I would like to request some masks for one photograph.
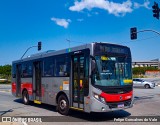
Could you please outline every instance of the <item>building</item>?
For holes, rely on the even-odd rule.
[[[133,61],[132,64],[132,68],[137,67],[158,67],[156,68],[160,69],[160,64],[159,59],[154,59],[156,60],[146,61]]]

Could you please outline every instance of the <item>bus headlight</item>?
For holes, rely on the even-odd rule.
[[[105,104],[106,104],[105,98],[104,98],[99,95],[95,93],[93,93],[93,97],[99,101]]]

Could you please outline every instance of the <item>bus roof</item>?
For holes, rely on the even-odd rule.
[[[127,47],[127,48],[129,47],[117,44],[105,42],[91,42],[93,43],[88,43],[78,46],[64,49],[60,50],[49,50],[44,52],[33,54],[29,56],[28,56],[25,58],[13,61],[12,63],[16,63],[20,62],[27,61],[35,59],[39,59],[45,57],[53,56],[54,55],[65,54],[70,52],[74,52],[79,50],[88,49],[86,48],[92,49],[93,45],[96,44],[106,44],[119,46],[123,47]]]

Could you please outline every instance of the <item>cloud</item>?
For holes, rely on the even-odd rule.
[[[75,11],[80,12],[86,9],[90,11],[94,8],[102,9],[107,11],[110,14],[112,14],[116,16],[123,16],[127,13],[131,13],[133,10],[141,7],[146,7],[144,8],[150,9],[149,6],[150,3],[149,0],[144,0],[144,3],[142,4],[140,4],[136,2],[132,2],[131,0],[127,0],[121,3],[109,1],[110,0],[83,0],[79,1],[75,0],[74,5],[69,7],[70,12],[71,11]]]
[[[81,18],[82,19],[77,19],[77,21],[81,22],[85,20]]]
[[[74,11],[75,11],[79,12],[85,10],[83,9],[92,10],[94,8],[96,8],[103,9],[107,11],[111,14],[114,14],[115,16],[119,16],[123,15],[122,16],[133,11],[132,8],[132,2],[129,0],[126,1],[122,3],[109,2],[108,0],[81,0],[80,2],[76,1],[75,1],[73,6],[69,7],[69,10]]]
[[[142,4],[140,4],[136,2],[134,4],[134,8],[137,9],[141,7],[146,7],[144,8],[151,9],[149,8],[150,2],[149,0],[144,0],[144,3]]]
[[[69,24],[71,21],[70,19],[61,19],[53,17],[50,19],[56,23],[56,24],[65,28],[68,28]]]
[[[99,13],[97,12],[94,13],[95,15],[99,15]]]

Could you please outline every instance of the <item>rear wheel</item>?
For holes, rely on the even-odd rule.
[[[25,90],[24,90],[22,95],[23,103],[26,105],[30,104],[29,103],[29,96],[27,91]]]
[[[59,113],[63,115],[68,115],[69,113],[69,103],[67,97],[64,95],[60,95],[58,99],[58,104],[57,108]]]
[[[146,89],[150,88],[150,87],[147,83],[145,86]]]

